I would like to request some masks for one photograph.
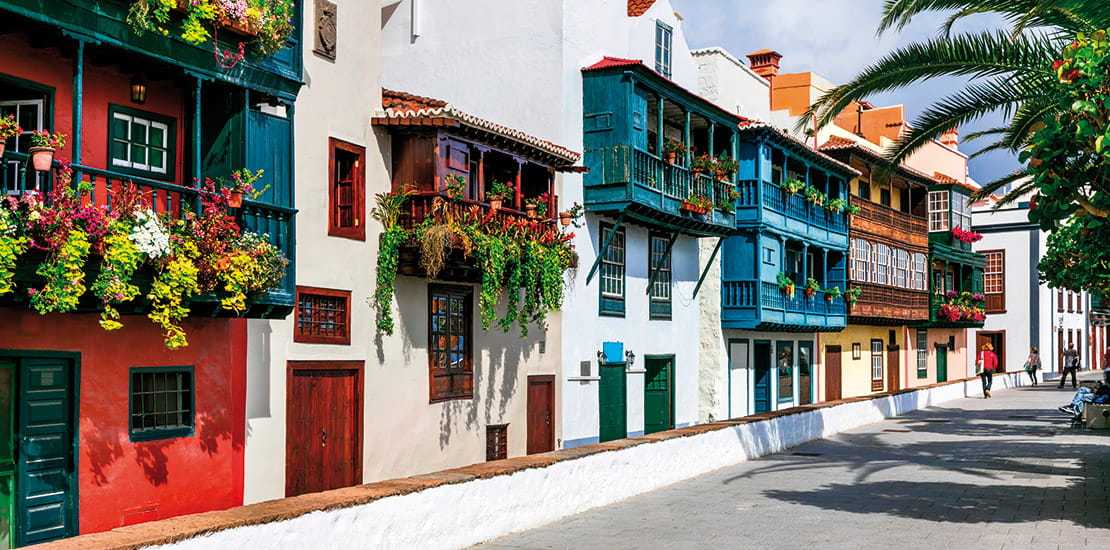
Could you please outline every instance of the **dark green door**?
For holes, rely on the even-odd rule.
[[[8,532],[8,542],[13,546],[24,546],[76,535],[76,498],[74,484],[73,363],[70,359],[34,357],[30,358],[0,358],[0,408],[7,404],[9,422],[0,425],[0,436],[12,443],[0,449],[0,523]],[[4,538],[0,534],[0,548],[4,547]]]
[[[943,382],[947,381],[947,345],[937,345],[936,348],[937,382]]]
[[[600,367],[599,410],[599,441],[603,442],[627,437],[626,417],[626,394],[625,363],[602,363]]]
[[[646,370],[644,392],[644,433],[647,434],[667,430],[674,428],[673,396],[673,356],[647,357],[644,362]]]

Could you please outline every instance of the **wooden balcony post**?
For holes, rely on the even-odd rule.
[[[523,210],[522,199],[523,194],[521,188],[523,163],[518,160],[517,163],[517,171],[515,177],[515,189],[514,208],[518,210]]]
[[[660,94],[657,98],[656,129],[657,136],[656,141],[656,154],[662,158],[665,158],[664,151],[664,99]]]
[[[684,114],[684,120],[683,139],[687,149],[685,153],[685,159],[687,168],[691,166],[691,113],[687,110],[684,109],[683,116]]]

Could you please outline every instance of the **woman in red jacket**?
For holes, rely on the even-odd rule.
[[[982,346],[976,361],[976,367],[982,381],[984,398],[991,398],[990,390],[992,386],[992,377],[998,365],[998,360],[997,356],[993,351],[993,347],[991,343],[987,343]]]

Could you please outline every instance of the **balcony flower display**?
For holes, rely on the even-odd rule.
[[[680,208],[692,212],[703,215],[709,213],[714,207],[714,203],[707,197],[696,194],[691,194],[688,198],[684,200]]]
[[[180,37],[192,44],[201,44],[214,37],[220,27],[225,28],[242,35],[254,36],[258,53],[262,55],[272,55],[281,49],[292,32],[295,9],[293,0],[133,0],[126,20],[137,34],[152,32],[167,36],[171,33],[167,27],[171,18],[171,11],[185,14]]]
[[[807,187],[805,183],[795,178],[791,178],[783,181],[781,185],[783,189],[792,194],[796,194],[803,191]]]
[[[496,210],[500,209],[504,199],[515,196],[516,190],[512,182],[503,182],[493,181],[489,192],[486,196],[492,210]]]
[[[981,294],[973,294],[969,292],[959,292],[951,290],[944,294],[945,302],[939,305],[937,309],[937,317],[943,319],[954,322],[960,321],[969,322],[981,322],[985,320],[985,296]]]
[[[526,216],[530,218],[546,218],[548,206],[551,198],[550,193],[545,192],[537,196],[524,199]]]
[[[804,293],[806,297],[811,297],[820,289],[818,281],[812,278],[807,278],[806,282],[803,288]]]
[[[713,173],[716,169],[716,159],[708,154],[703,154],[694,158],[691,162],[691,170],[696,173],[706,172],[707,173]]]
[[[243,198],[256,199],[269,188],[269,184],[257,190],[255,185],[261,178],[264,172],[263,170],[252,171],[247,169],[240,169],[233,172],[229,179],[222,179],[216,180],[230,207],[235,208],[241,207]]]
[[[837,285],[833,287],[824,289],[822,291],[826,300],[830,302],[837,298],[840,298],[843,294]]]
[[[735,172],[739,167],[739,162],[730,158],[726,155],[723,155],[716,157],[715,162],[714,172],[718,180],[724,180],[726,176]]]
[[[31,146],[28,150],[32,159],[32,164],[35,170],[44,172],[51,170],[55,152],[60,149],[64,148],[66,141],[66,134],[59,133],[52,134],[46,130],[37,130],[32,132],[30,136]]]
[[[439,196],[433,199],[429,215],[408,230],[399,223],[404,207],[414,193],[410,187],[393,193],[380,193],[375,196],[376,205],[370,215],[384,226],[377,262],[377,286],[373,299],[378,310],[377,329],[391,335],[394,328],[392,303],[401,247],[411,242],[420,249],[420,260],[426,277],[435,278],[445,268],[447,255],[453,251],[461,252],[464,259],[472,259],[481,272],[481,286],[478,299],[482,328],[487,331],[496,325],[507,333],[517,325],[522,337],[527,336],[530,323],[544,328],[547,313],[561,307],[565,291],[565,271],[577,263],[577,258],[571,243],[575,233],[565,232],[553,224],[501,214],[492,208],[485,214],[477,203],[467,206],[450,203]]]
[[[848,289],[844,291],[844,295],[846,300],[850,306],[854,306],[858,301],[859,296],[862,292],[862,289],[858,287],[854,287]]]
[[[46,196],[33,192],[0,203],[0,296],[14,291],[13,272],[21,256],[32,250],[45,257],[34,270],[40,283],[25,290],[32,308],[42,314],[74,312],[89,292],[101,313],[100,326],[108,331],[122,327],[118,307],[144,295],[151,305],[148,317],[165,331],[165,346],[173,350],[189,344],[180,323],[190,312],[189,300],[198,294],[212,291],[221,301],[221,307],[241,314],[251,296],[279,285],[288,262],[266,236],[242,231],[228,211],[225,197],[210,179],[200,195],[204,207],[201,213],[186,212],[177,219],[150,210],[151,198],[129,185],[114,190],[111,209],[97,205],[90,199],[91,183],[83,181],[73,183],[70,169],[65,165],[57,171],[56,187]],[[149,283],[138,282],[140,269],[153,276]],[[233,261],[220,265],[222,257],[231,257]]]
[[[804,190],[804,194],[806,201],[815,206],[819,206],[823,205],[827,197],[823,192],[812,186],[807,186]]]
[[[578,220],[584,215],[585,206],[575,201],[568,210],[560,212],[559,214],[561,225],[565,227],[573,224],[576,229],[582,227]]]
[[[20,127],[13,114],[6,117],[0,117],[0,156],[2,156],[5,150],[6,140],[23,132],[22,128]]]
[[[466,180],[463,176],[456,174],[449,174],[444,177],[445,187],[448,197],[452,200],[460,200],[465,198],[466,190]]]
[[[982,239],[983,235],[972,231],[961,229],[963,228],[957,226],[951,230],[953,237],[961,242],[970,244],[978,241]]]
[[[837,199],[832,199],[826,202],[825,208],[831,212],[839,213],[845,209],[848,205],[847,200],[840,198],[835,198]]]
[[[781,291],[790,299],[794,299],[795,287],[794,281],[783,272],[779,272],[777,275],[777,282]]]
[[[675,164],[678,155],[687,152],[688,148],[682,141],[672,138],[668,138],[664,140],[663,148],[664,154],[667,161],[672,164]]]
[[[851,215],[858,215],[862,211],[861,207],[856,205],[848,204],[844,209],[846,214]]]

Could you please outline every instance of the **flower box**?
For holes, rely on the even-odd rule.
[[[710,207],[703,206],[694,204],[688,201],[684,201],[680,208],[683,210],[695,213],[704,215],[709,213]]]

